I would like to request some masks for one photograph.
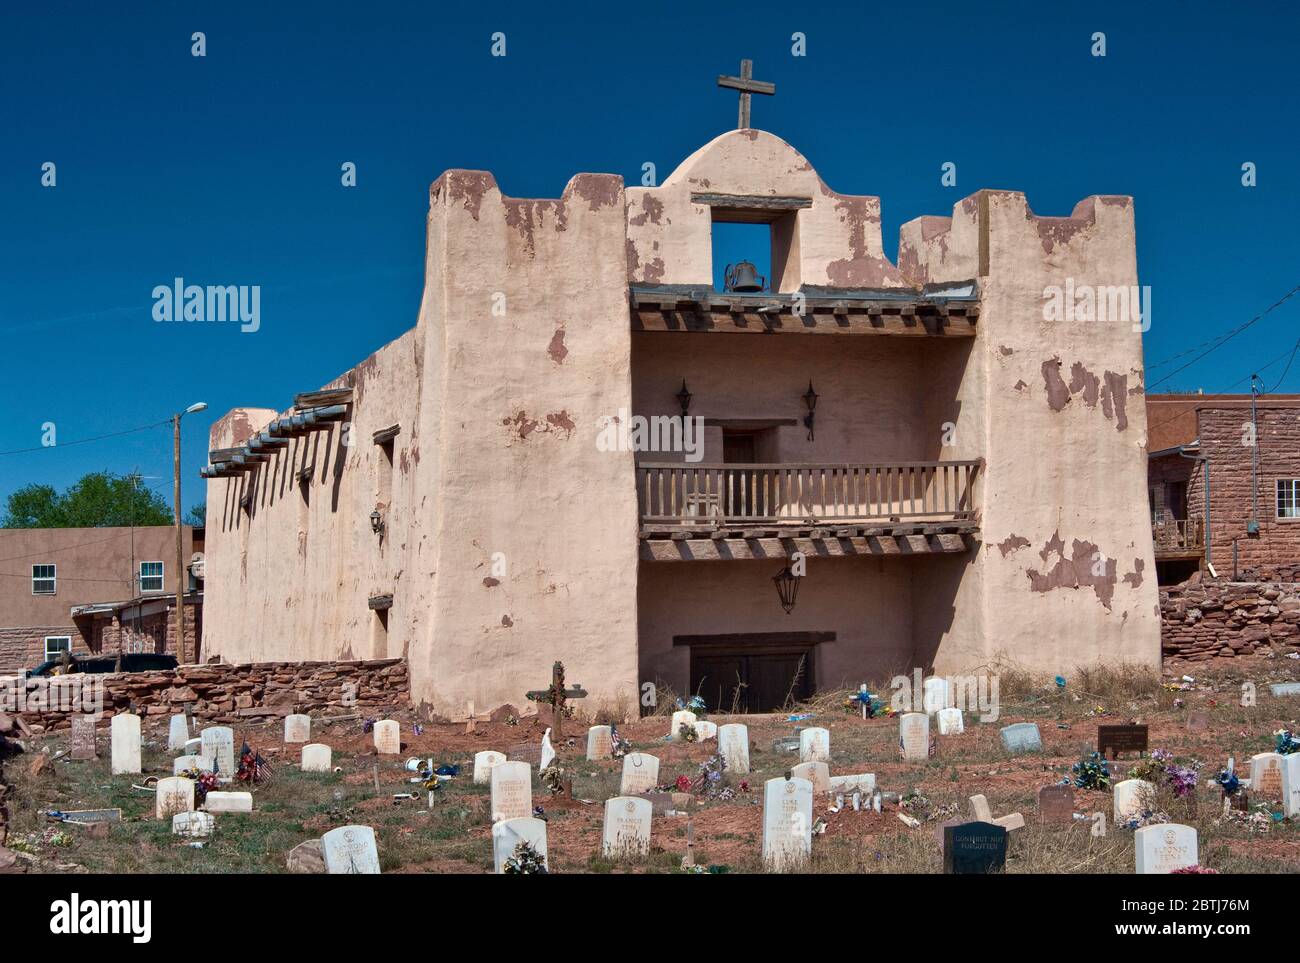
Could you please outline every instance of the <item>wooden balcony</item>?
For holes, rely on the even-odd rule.
[[[795,550],[812,555],[896,555],[967,551],[970,537],[977,532],[976,485],[983,461],[962,461],[816,465],[796,464],[706,464],[642,462],[637,467],[642,559],[667,560],[786,557]]]
[[[1203,556],[1205,547],[1205,534],[1203,517],[1193,516],[1186,519],[1160,518],[1153,521],[1152,530],[1156,560],[1175,559],[1193,559]]]

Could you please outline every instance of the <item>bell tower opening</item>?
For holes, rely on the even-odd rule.
[[[716,291],[743,294],[771,292],[772,233],[770,225],[763,223],[741,223],[720,221],[715,217],[712,227],[712,254],[713,286]]]
[[[711,207],[711,239],[713,287],[716,291],[740,294],[786,294],[796,292],[801,286],[799,248],[799,212],[812,202],[804,198],[743,197],[726,195],[692,195]]]

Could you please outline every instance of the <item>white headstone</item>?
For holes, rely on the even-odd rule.
[[[620,789],[620,794],[626,796],[638,795],[653,789],[658,783],[659,759],[651,754],[632,752],[624,757]]]
[[[284,743],[291,744],[308,743],[311,737],[311,716],[304,714],[292,714],[285,717],[284,730]]]
[[[900,740],[905,760],[922,761],[929,759],[929,718],[927,713],[904,713],[900,718]]]
[[[192,838],[203,838],[211,835],[215,826],[215,817],[207,812],[193,811],[176,813],[172,818],[172,834]]]
[[[500,763],[507,761],[506,755],[500,752],[492,750],[484,750],[476,753],[474,757],[473,774],[473,783],[478,784],[490,784],[492,768]]]
[[[609,759],[612,754],[612,728],[606,724],[589,727],[586,758],[590,761]]]
[[[924,711],[928,714],[933,714],[950,705],[950,687],[947,679],[941,677],[933,676],[923,681],[923,703]]]
[[[815,761],[799,763],[791,769],[792,776],[797,779],[804,779],[812,783],[814,795],[822,795],[830,792],[830,780],[829,767],[825,762]]]
[[[399,754],[401,749],[400,738],[400,724],[394,720],[380,720],[375,723],[373,732],[374,744],[379,754]]]
[[[747,726],[740,724],[728,724],[720,727],[718,731],[718,750],[726,765],[727,771],[738,774],[747,774],[749,770],[749,744]]]
[[[170,717],[168,747],[169,751],[175,751],[183,749],[190,736],[187,717],[183,714],[175,714]]]
[[[491,803],[491,817],[493,822],[532,816],[532,777],[530,764],[519,761],[503,761],[493,766],[490,771]]]
[[[1284,812],[1287,817],[1300,819],[1300,752],[1286,755],[1283,768]]]
[[[705,720],[695,722],[695,728],[698,740],[703,741],[713,739],[717,736],[719,727],[715,723]]]
[[[649,799],[624,796],[617,796],[606,800],[604,811],[604,827],[602,851],[605,856],[616,856],[649,855],[653,807]]]
[[[1197,865],[1199,861],[1197,831],[1193,828],[1182,824],[1164,823],[1138,828],[1134,833],[1136,874],[1168,874],[1174,870]]]
[[[1155,791],[1154,785],[1148,781],[1137,779],[1129,779],[1113,784],[1113,816],[1116,823],[1121,823],[1140,816],[1151,805]]]
[[[203,809],[212,813],[249,813],[253,811],[253,800],[250,792],[231,792],[209,791],[206,796]]]
[[[186,771],[197,768],[205,772],[211,772],[214,765],[213,757],[202,755],[182,755],[173,760],[173,776],[179,776]]]
[[[113,774],[141,774],[141,721],[139,715],[129,714],[120,714],[113,717],[110,724],[111,744],[111,766]]]
[[[169,819],[177,813],[192,811],[195,807],[195,784],[192,779],[181,777],[168,777],[159,780],[156,787],[155,819]]]
[[[954,707],[948,707],[937,711],[938,732],[940,736],[945,736],[959,734],[964,732],[964,723],[962,711]]]
[[[201,731],[200,736],[202,747],[202,754],[213,758],[218,769],[218,781],[223,784],[232,782],[236,771],[236,766],[233,729],[225,726],[208,727]]]
[[[799,756],[801,762],[824,762],[829,763],[831,759],[829,731],[824,728],[818,727],[811,727],[801,730],[800,735],[800,743]]]
[[[830,792],[859,792],[865,794],[874,793],[876,786],[876,777],[873,773],[830,776]]]
[[[184,754],[191,755],[197,755],[201,753],[202,749],[202,740],[196,736],[187,740],[183,748]]]
[[[494,864],[498,874],[504,873],[507,861],[514,856],[516,849],[521,842],[528,842],[546,863],[547,851],[546,821],[530,816],[497,821],[492,828]]]
[[[696,715],[692,712],[684,710],[680,710],[673,713],[671,721],[671,725],[670,734],[672,741],[682,741],[681,731],[680,727],[685,724],[694,727],[697,720]]]
[[[813,786],[805,779],[787,779],[779,777],[766,781],[764,786],[762,854],[764,862],[778,872],[795,869],[811,855],[813,811]]]
[[[322,772],[329,773],[332,769],[332,750],[330,746],[325,744],[308,744],[301,749],[301,760],[300,767],[302,772]]]
[[[358,825],[347,825],[327,832],[321,838],[326,874],[380,874],[380,869],[374,828]]]
[[[1250,762],[1250,793],[1263,799],[1272,800],[1282,799],[1283,793],[1283,774],[1284,756],[1274,751],[1252,755]]]

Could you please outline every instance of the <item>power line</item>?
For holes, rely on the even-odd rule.
[[[0,451],[0,456],[56,449],[98,441],[147,430],[169,424],[172,420],[168,419],[163,421],[105,434],[67,442],[59,442],[54,445],[45,446],[45,445],[29,448],[6,451]]]

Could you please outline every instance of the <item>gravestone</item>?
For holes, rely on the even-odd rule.
[[[491,780],[491,771],[496,765],[507,761],[506,756],[500,752],[492,750],[484,750],[476,753],[474,757],[473,772],[473,784],[489,784]]]
[[[330,746],[325,744],[309,744],[302,747],[301,754],[300,769],[304,772],[314,772],[327,773],[332,770],[332,750]]]
[[[184,714],[175,714],[170,717],[169,728],[168,749],[173,752],[183,749],[190,736],[188,720]]]
[[[198,737],[193,737],[187,740],[183,749],[183,753],[189,755],[199,755],[202,751],[202,740]]]
[[[113,774],[141,774],[141,721],[139,715],[129,714],[120,714],[113,717],[110,724],[111,746],[111,770]]]
[[[1199,865],[1197,832],[1194,828],[1180,824],[1164,823],[1140,828],[1135,831],[1135,868],[1137,874],[1168,874],[1174,870]]]
[[[213,813],[251,813],[253,809],[253,801],[252,794],[248,792],[233,792],[213,791],[207,793],[204,804],[204,810]]]
[[[1275,697],[1284,697],[1300,695],[1300,682],[1289,682],[1285,683],[1270,684],[1270,692]]]
[[[1154,797],[1155,789],[1154,785],[1148,781],[1137,779],[1129,779],[1113,784],[1113,820],[1118,824],[1141,816],[1150,806]]]
[[[612,757],[612,728],[607,725],[590,726],[588,733],[586,758],[590,761],[604,760]]]
[[[380,720],[375,723],[373,731],[373,737],[376,750],[379,754],[390,755],[399,754],[401,750],[400,733],[400,724],[395,720]]]
[[[1250,788],[1251,794],[1267,800],[1283,799],[1283,767],[1285,757],[1275,752],[1267,752],[1253,755],[1250,760]]]
[[[705,720],[695,722],[695,728],[698,741],[703,741],[715,739],[718,733],[718,727],[715,723]]]
[[[201,731],[200,738],[202,747],[201,754],[213,758],[217,771],[219,783],[227,784],[232,782],[236,771],[233,729],[225,726],[208,727]]]
[[[205,838],[211,835],[215,826],[215,817],[207,812],[193,811],[175,813],[172,818],[172,834],[189,838]]]
[[[1025,722],[1006,726],[1000,730],[1001,741],[1006,751],[1013,753],[1036,752],[1042,751],[1041,737],[1037,724]]]
[[[778,777],[764,783],[762,854],[765,864],[779,873],[798,869],[811,854],[813,811],[813,786],[805,779],[786,779]]]
[[[874,773],[866,773],[862,774],[851,774],[831,776],[829,780],[829,791],[833,793],[843,792],[847,793],[858,792],[867,795],[874,793],[876,786],[876,777]]]
[[[1284,813],[1287,817],[1295,819],[1300,818],[1300,752],[1286,755],[1283,767],[1283,795]]]
[[[1147,751],[1149,743],[1148,725],[1098,725],[1097,751],[1103,758],[1116,759],[1119,752],[1132,751],[1142,753]]]
[[[284,728],[284,743],[289,744],[301,744],[308,743],[311,737],[311,716],[304,714],[292,714],[285,717]]]
[[[526,762],[497,762],[490,770],[491,804],[491,817],[493,822],[532,816],[532,795],[531,768]]]
[[[503,874],[508,860],[515,854],[515,850],[521,842],[528,842],[548,866],[547,847],[546,822],[531,816],[501,820],[492,826],[493,848],[493,860],[497,874]]]
[[[964,723],[962,711],[954,707],[942,708],[937,712],[938,732],[940,736],[945,736],[959,734],[964,732]]]
[[[357,825],[347,825],[332,830],[324,834],[321,839],[326,873],[335,875],[346,874],[381,874],[375,834],[372,827]]]
[[[929,716],[951,705],[951,692],[948,680],[942,677],[934,676],[923,681],[923,709]]]
[[[973,819],[978,822],[992,823],[993,818],[990,805],[983,794],[979,794],[969,797],[970,806]]]
[[[649,754],[634,752],[624,756],[620,788],[620,794],[624,796],[634,796],[651,790],[658,784],[659,758]]]
[[[905,713],[900,718],[900,743],[904,759],[911,761],[926,761],[929,757],[929,716],[925,713]]]
[[[985,874],[1003,871],[1005,867],[1008,834],[1005,828],[985,822],[978,821],[944,827],[944,873],[949,874]]]
[[[96,717],[79,713],[73,715],[71,719],[71,758],[75,761],[88,761],[97,759],[96,724]]]
[[[685,710],[680,710],[673,713],[671,720],[670,736],[672,741],[682,741],[682,736],[680,727],[685,724],[694,727],[697,720],[696,715],[692,712]]]
[[[195,808],[195,784],[192,779],[181,777],[167,777],[159,780],[156,787],[155,819],[169,819],[178,813],[189,812]]]
[[[1044,786],[1038,792],[1038,823],[1045,825],[1068,825],[1073,823],[1074,792],[1072,787],[1064,784]]]
[[[727,771],[738,774],[749,774],[749,743],[747,726],[740,724],[726,724],[718,729],[719,751],[725,762]]]
[[[212,772],[214,765],[214,761],[211,756],[197,755],[184,755],[176,758],[173,762],[173,776],[179,776],[191,769],[198,769],[205,772]]]
[[[606,857],[644,856],[649,854],[652,819],[652,804],[648,799],[623,796],[607,799],[604,809],[604,824],[602,852]]]
[[[802,762],[791,769],[792,778],[806,780],[812,785],[814,795],[822,795],[830,792],[830,783],[829,766],[824,762],[818,761]]]
[[[799,735],[800,741],[799,757],[801,762],[822,762],[827,763],[831,762],[830,741],[829,731],[821,727],[809,727],[801,731]]]

